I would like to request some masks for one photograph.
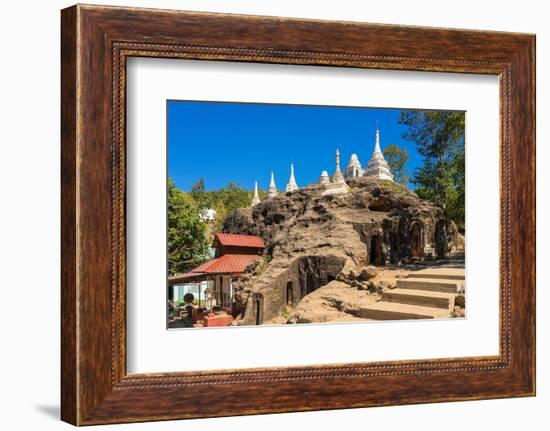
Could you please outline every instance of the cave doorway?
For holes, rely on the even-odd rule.
[[[373,265],[384,265],[384,260],[382,250],[382,240],[380,235],[376,234],[371,237],[370,258],[370,263]]]
[[[255,324],[260,326],[263,322],[263,309],[262,304],[263,306],[263,298],[261,294],[257,294],[254,299],[254,305],[256,320]]]
[[[447,252],[447,244],[446,225],[444,220],[440,220],[436,223],[434,236],[435,244],[435,248],[436,254],[438,258],[442,258],[446,256]]]
[[[396,263],[398,262],[400,257],[399,248],[399,237],[397,233],[393,232],[392,232],[390,236],[390,242],[391,246],[390,251],[390,262],[392,263]]]
[[[293,300],[294,304],[298,303],[303,298],[314,291],[336,279],[344,266],[346,259],[328,254],[327,256],[304,256],[299,258],[297,264],[297,279],[293,278]],[[294,283],[299,283],[299,285],[294,288]]]
[[[307,289],[308,283],[308,272],[304,272],[302,279],[300,280],[301,284],[301,296],[302,298],[306,296],[308,293]]]
[[[423,231],[421,223],[416,221],[411,225],[410,234],[410,240],[411,254],[413,258],[419,258],[423,256],[423,250],[422,239]]]
[[[292,281],[288,281],[286,287],[286,304],[288,307],[292,307],[294,304],[294,298],[293,285]]]

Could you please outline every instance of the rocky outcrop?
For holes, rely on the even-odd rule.
[[[236,299],[240,314],[236,324],[258,324],[275,318],[288,307],[298,310],[300,301],[337,279],[348,286],[355,279],[358,293],[361,286],[372,291],[378,287],[366,284],[367,280],[375,276],[376,266],[392,263],[405,262],[443,257],[456,249],[457,233],[454,224],[448,220],[443,209],[419,198],[408,188],[392,182],[359,177],[349,179],[350,193],[322,196],[322,187],[313,185],[292,193],[284,193],[264,201],[250,209],[237,209],[226,218],[223,231],[229,233],[259,235],[266,244],[266,257],[261,265],[250,270],[235,283]]]
[[[339,321],[348,321],[358,316],[360,310],[367,307],[379,299],[378,295],[373,295],[366,291],[357,289],[345,283],[338,281],[331,281],[331,282],[315,291],[303,299],[294,310],[287,321],[287,323],[321,323]]]

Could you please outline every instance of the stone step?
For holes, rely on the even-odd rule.
[[[411,272],[407,278],[443,279],[448,280],[465,280],[465,272],[463,268],[432,268]]]
[[[382,301],[387,302],[415,305],[439,308],[449,310],[453,307],[456,294],[444,292],[396,288],[396,289],[385,291],[382,297]]]
[[[399,320],[422,319],[430,319],[445,318],[449,317],[449,311],[438,308],[420,306],[414,305],[402,304],[380,301],[371,305],[367,308],[360,309],[357,315],[362,318],[376,320]]]
[[[460,282],[457,280],[431,279],[429,278],[407,278],[405,279],[398,279],[396,283],[396,288],[419,290],[440,292],[455,293],[455,295],[458,291]]]

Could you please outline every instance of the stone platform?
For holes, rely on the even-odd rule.
[[[464,289],[465,273],[463,268],[429,268],[412,272],[406,278],[398,279],[396,288],[386,290],[379,301],[359,311],[358,316],[364,318],[375,320],[439,319],[451,317],[451,313],[454,307],[456,296]]]

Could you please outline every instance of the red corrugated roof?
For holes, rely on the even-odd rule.
[[[220,244],[226,246],[235,246],[257,248],[265,248],[265,244],[261,238],[257,236],[247,235],[233,234],[217,233],[215,236],[215,241],[213,242],[219,241]]]
[[[243,273],[246,267],[253,261],[260,258],[260,256],[254,255],[227,254],[221,257],[209,261],[192,270],[193,273],[206,273],[210,274],[231,273]]]

